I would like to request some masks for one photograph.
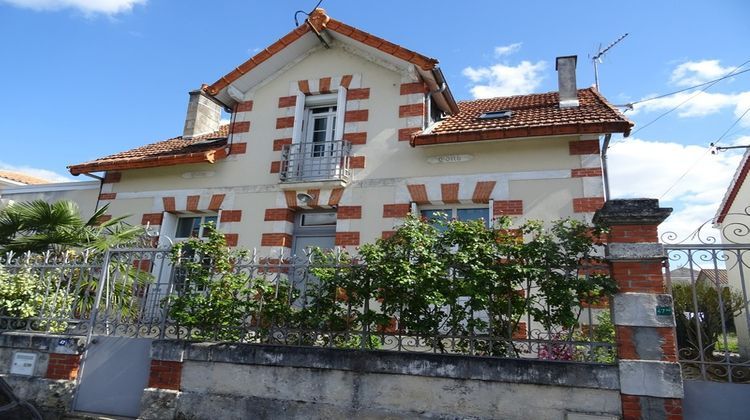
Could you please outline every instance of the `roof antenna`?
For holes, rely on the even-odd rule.
[[[629,33],[626,33],[603,49],[599,45],[599,51],[591,58],[593,63],[595,80],[595,86],[598,92],[600,90],[599,85],[598,68],[598,64],[602,63],[602,57],[611,49],[629,35]]]
[[[319,0],[315,7],[309,12],[305,12],[304,10],[299,10],[294,13],[294,17],[295,27],[299,27],[298,15],[300,14],[304,14],[308,16],[316,9],[319,7],[323,0]]]

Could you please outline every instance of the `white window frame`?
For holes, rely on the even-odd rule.
[[[186,241],[194,237],[189,236],[187,237],[177,237],[177,231],[179,227],[179,223],[181,219],[196,218],[200,218],[200,225],[198,234],[197,239],[205,240],[207,238],[203,236],[205,229],[203,225],[206,223],[205,219],[209,217],[216,217],[216,223],[215,223],[217,231],[219,228],[220,213],[181,213],[179,214],[175,214],[174,226],[172,235],[172,239],[176,242]]]
[[[336,106],[336,120],[334,134],[332,140],[342,140],[345,126],[346,99],[347,89],[341,86],[335,93],[314,95],[306,95],[302,92],[298,92],[296,101],[292,137],[292,143],[299,143],[303,141],[307,141],[304,132],[306,125],[306,121],[309,117],[309,109],[324,106]]]
[[[485,219],[486,225],[488,227],[492,226],[492,202],[488,204],[471,203],[467,204],[437,204],[413,206],[413,212],[422,218],[422,211],[437,210],[450,210],[450,214],[448,214],[448,220],[458,220],[458,209],[481,209],[486,211]]]
[[[335,107],[337,105],[331,104],[329,105],[325,105],[306,107],[303,132],[304,142],[312,144],[313,142],[313,138],[314,126],[313,121],[319,118],[323,118],[327,119],[325,137],[324,142],[329,143],[335,140],[335,135],[338,131],[336,129],[338,124],[337,115],[338,114],[337,110],[333,111],[328,111],[324,113],[312,113],[315,109]]]

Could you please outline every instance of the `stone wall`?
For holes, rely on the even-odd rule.
[[[156,362],[172,362],[173,372],[178,372],[179,386],[171,381],[159,388],[147,388],[142,399],[141,419],[158,419],[331,418],[390,418],[395,419],[421,417],[440,418],[567,419],[617,419],[621,413],[618,370],[616,366],[551,361],[498,359],[451,355],[398,353],[334,349],[233,344],[192,343],[174,341],[155,341],[152,347],[152,376],[164,373],[153,367]]]
[[[72,404],[80,357],[84,340],[76,337],[48,336],[18,333],[0,333],[0,376],[11,386],[18,397],[33,403],[47,419],[61,419],[65,412],[69,412]],[[31,376],[10,374],[14,354],[19,352],[36,354],[36,364]]]

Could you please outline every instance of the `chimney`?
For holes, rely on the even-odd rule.
[[[220,125],[221,111],[221,106],[209,98],[202,90],[198,89],[190,92],[188,107],[183,132],[183,138],[188,139],[197,136],[214,132],[218,130]]]
[[[559,99],[559,104],[560,108],[565,108],[578,107],[579,105],[576,81],[576,70],[577,56],[572,56],[556,57],[556,69],[558,73]]]

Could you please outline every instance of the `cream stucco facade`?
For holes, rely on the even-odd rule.
[[[413,123],[399,116],[399,105],[424,102],[424,94],[400,95],[400,85],[416,81],[405,69],[390,68],[335,44],[332,49],[315,49],[303,59],[260,87],[244,94],[253,104],[251,111],[237,113],[235,122],[250,122],[249,131],[232,134],[232,143],[247,143],[246,152],[232,155],[213,164],[195,164],[122,171],[118,182],[104,184],[102,194],[117,194],[111,204],[112,214],[131,214],[131,223],[140,223],[144,214],[168,212],[179,214],[208,213],[212,196],[224,194],[220,211],[241,211],[240,221],[220,221],[220,229],[231,234],[237,234],[238,245],[249,248],[261,248],[264,253],[276,252],[278,247],[291,248],[289,241],[263,240],[263,234],[294,234],[294,224],[284,220],[267,220],[266,210],[292,208],[296,212],[324,208],[361,207],[361,218],[338,218],[336,233],[358,233],[360,241],[340,240],[336,244],[349,247],[376,240],[399,224],[401,217],[384,217],[384,206],[415,202],[408,185],[424,185],[428,203],[418,203],[417,208],[445,207],[441,189],[442,184],[458,184],[457,204],[473,207],[485,207],[490,215],[490,203],[522,200],[523,206],[521,217],[548,220],[564,217],[589,218],[591,211],[575,211],[573,203],[576,198],[599,198],[603,196],[601,176],[572,177],[572,170],[582,168],[600,168],[599,154],[570,154],[570,142],[597,140],[597,136],[561,136],[420,147],[411,147],[408,141],[399,141],[398,130]],[[354,76],[349,89],[369,89],[369,98],[346,101],[346,111],[367,110],[367,121],[346,122],[344,133],[366,133],[366,143],[352,145],[352,156],[364,157],[364,167],[352,169],[352,180],[344,187],[339,202],[332,204],[331,195],[340,184],[308,182],[301,184],[282,183],[278,174],[271,171],[272,162],[281,161],[281,152],[273,148],[274,139],[292,138],[291,128],[277,129],[277,119],[295,115],[293,107],[279,108],[279,99],[298,94],[298,80],[341,79],[346,73]],[[287,202],[288,192],[312,194],[317,197],[317,206]],[[477,183],[495,183],[486,198],[476,199],[474,195]],[[198,205],[189,210],[188,198],[199,196]],[[175,209],[165,208],[165,200],[173,197]],[[421,117],[417,117],[416,126],[422,126]]]
[[[108,172],[97,205],[110,204],[111,215],[129,215],[130,224],[146,223],[164,237],[174,236],[175,223],[166,219],[182,216],[219,214],[219,228],[233,238],[230,242],[268,254],[292,251],[295,229],[292,215],[311,210],[338,211],[335,244],[353,250],[357,245],[379,239],[402,221],[404,205],[411,209],[465,207],[486,209],[488,218],[507,213],[520,219],[551,220],[567,216],[589,221],[594,209],[591,204],[574,205],[576,200],[587,199],[604,202],[597,134],[523,138],[414,147],[400,137],[399,130],[423,127],[423,116],[403,116],[402,107],[425,104],[425,93],[404,93],[402,86],[422,80],[408,63],[374,57],[340,42],[332,42],[331,48],[314,47],[250,88],[234,88],[234,95],[253,105],[234,116],[235,129],[229,140],[233,145],[246,145],[214,163],[201,163]],[[307,81],[313,93],[319,81],[330,78],[330,97],[337,97],[335,105],[346,108],[343,138],[353,135],[359,139],[352,146],[352,170],[349,183],[327,182],[283,183],[273,166],[283,158],[274,141],[293,138],[296,126],[282,122],[297,118],[299,105],[282,106],[285,98],[310,98],[316,95],[300,96],[300,81]],[[15,192],[8,199],[69,198],[79,202],[85,214],[97,204],[97,189],[75,189],[67,193]],[[575,152],[570,143],[597,142],[597,147],[587,153]],[[315,200],[307,205],[294,199],[296,193],[309,193]],[[583,168],[600,170],[586,176],[575,175],[575,170]],[[342,104],[340,89],[346,89],[350,96]],[[285,209],[290,211],[281,217],[268,214]],[[337,83],[349,76],[351,80],[346,88]],[[457,193],[447,197],[443,189],[456,189]]]

